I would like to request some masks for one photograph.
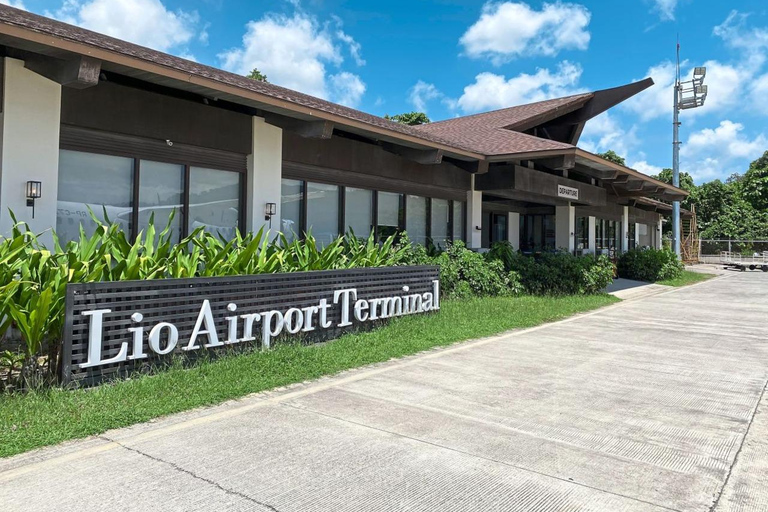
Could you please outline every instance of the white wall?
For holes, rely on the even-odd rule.
[[[268,124],[261,117],[253,117],[252,128],[252,150],[247,160],[246,226],[246,230],[255,232],[264,227],[269,228],[270,222],[265,220],[265,209],[266,203],[275,203],[277,208],[276,215],[272,216],[270,233],[272,237],[276,236],[280,229],[281,223],[281,189],[282,167],[282,129]]]
[[[510,212],[508,215],[508,240],[512,246],[514,250],[519,250],[520,246],[520,214],[516,212]]]
[[[40,240],[50,247],[52,243],[51,231],[56,225],[59,155],[59,141],[61,102],[61,85],[26,69],[22,60],[4,58],[3,100],[1,120],[0,193],[0,235],[5,236],[10,233],[13,225],[8,209],[13,211],[19,221],[27,222],[32,230],[43,235]],[[35,219],[32,218],[32,209],[26,206],[26,181],[42,181],[42,196],[35,203]]]
[[[556,233],[556,248],[573,252],[575,248],[574,231],[575,233],[575,206],[556,206],[556,213],[555,225]]]
[[[482,248],[482,230],[476,228],[482,228],[482,191],[474,191],[475,176],[473,174],[471,177],[472,190],[467,192],[467,215],[466,222],[467,244],[469,248],[477,249]]]

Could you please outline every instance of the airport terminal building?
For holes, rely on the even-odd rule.
[[[180,238],[200,226],[227,236],[237,229],[257,230],[264,226],[287,233],[310,232],[323,243],[351,229],[358,235],[386,236],[405,230],[414,242],[439,245],[462,239],[472,248],[486,248],[503,239],[526,253],[557,248],[579,253],[616,253],[637,246],[661,246],[661,215],[672,211],[667,202],[685,197],[682,190],[578,148],[580,135],[587,121],[653,84],[649,79],[620,87],[416,126],[406,126],[304,94],[209,67],[0,4],[0,109],[0,234],[9,233],[12,223],[9,210],[38,233],[55,228],[63,240],[76,237],[80,224],[89,227],[88,206],[100,215],[105,206],[110,218],[134,235],[146,226],[152,213],[161,225],[175,208],[174,232]]]

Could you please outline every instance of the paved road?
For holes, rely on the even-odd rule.
[[[710,511],[768,511],[768,404],[761,402],[768,373],[768,273],[730,273],[707,283],[627,302],[585,316],[492,339],[482,340],[207,409],[0,461],[0,508],[4,511],[134,510],[377,511]]]

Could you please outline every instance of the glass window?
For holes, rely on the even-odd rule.
[[[239,222],[240,212],[239,208],[240,200],[240,173],[196,167],[190,167],[188,231],[191,232],[199,227],[203,228],[214,235],[220,236],[228,240],[234,238]]]
[[[104,221],[104,208],[110,221],[118,224],[129,234],[131,229],[134,161],[130,158],[119,157],[65,150],[60,150],[59,175],[57,197],[57,219],[56,230],[62,244],[79,238],[79,228],[81,224],[87,235],[91,235],[96,227],[88,212],[89,207],[96,217]]]
[[[419,196],[408,195],[406,209],[406,230],[411,242],[422,245],[426,245],[427,239],[427,199]]]
[[[508,240],[508,213],[490,213],[490,238],[489,243],[491,244]]]
[[[575,223],[575,237],[576,249],[580,250],[589,249],[588,217],[586,217],[577,217]]]
[[[139,210],[138,231],[146,231],[150,218],[154,213],[154,226],[157,233],[161,232],[168,224],[171,213],[175,211],[174,219],[171,224],[173,235],[172,240],[177,241],[181,239],[181,225],[184,184],[184,166],[182,165],[140,160],[139,191]]]
[[[364,238],[368,238],[373,228],[372,211],[372,202],[373,192],[369,190],[347,187],[345,190],[345,230],[351,230],[357,237]]]
[[[453,225],[452,234],[453,240],[463,240],[464,227],[465,223],[464,208],[464,203],[460,201],[453,201]]]
[[[445,248],[449,239],[449,228],[450,216],[449,201],[442,199],[431,199],[431,238],[434,245],[440,248]]]
[[[299,180],[282,179],[281,188],[281,222],[279,228],[289,241],[300,235],[301,227],[301,216],[303,196],[303,182]]]
[[[544,241],[543,246],[544,250],[551,251],[556,249],[556,221],[554,215],[543,215],[543,223]]]
[[[403,197],[401,194],[386,192],[379,192],[377,202],[377,224],[379,240],[383,240],[395,234],[399,233],[403,218]]]
[[[339,233],[339,187],[335,185],[331,185],[307,182],[307,232],[311,232],[319,245],[323,246],[329,243],[338,237]]]

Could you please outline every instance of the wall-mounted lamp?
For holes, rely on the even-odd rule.
[[[42,185],[40,181],[27,181],[26,186],[26,190],[27,206],[32,208],[32,219],[35,215],[35,200],[41,198],[41,191]]]
[[[269,221],[270,223],[270,229],[271,227],[271,220],[272,216],[276,215],[276,203],[266,203],[265,208],[265,221]]]

